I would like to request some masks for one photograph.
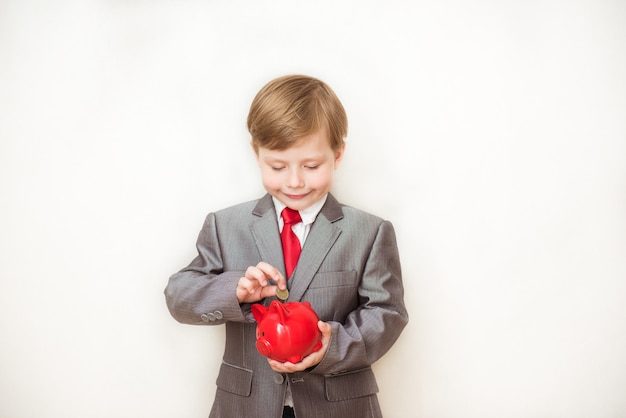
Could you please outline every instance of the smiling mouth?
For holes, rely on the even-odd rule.
[[[301,194],[292,194],[284,193],[284,195],[290,199],[294,200],[298,200],[303,198],[307,196],[308,194],[309,193]]]

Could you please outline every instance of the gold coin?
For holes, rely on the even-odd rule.
[[[282,290],[279,288],[277,288],[276,293],[277,298],[281,300],[282,301],[286,301],[289,296],[289,291],[286,289]]]

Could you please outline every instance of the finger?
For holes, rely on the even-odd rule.
[[[237,287],[238,290],[243,290],[248,292],[251,293],[253,292],[253,288],[252,283],[250,280],[245,277],[241,277],[238,282]]]
[[[286,280],[279,270],[273,266],[267,263],[262,261],[257,264],[256,268],[263,272],[266,277],[275,281],[279,288],[283,290],[287,288]]]
[[[287,289],[287,284],[286,280],[282,274],[278,273],[278,278],[273,279],[276,281],[276,282],[279,289],[283,290]]]
[[[258,283],[250,281],[244,277],[241,277],[238,283],[237,287],[236,292],[238,296],[245,297],[248,295],[254,294],[259,288]]]
[[[253,296],[257,289],[259,289],[258,283],[255,285],[249,280],[244,277],[241,277],[237,285],[236,292],[237,299],[240,304],[247,301],[253,301],[250,299],[257,299]]]
[[[266,275],[262,270],[257,267],[253,266],[248,267],[248,268],[245,273],[245,277],[249,280],[258,282],[258,284],[262,286],[266,286],[268,284]]]
[[[277,372],[289,373],[293,373],[299,371],[305,370],[307,367],[302,367],[302,363],[295,364],[288,362],[282,363],[274,360],[268,359],[268,363],[273,370]]]
[[[261,297],[263,298],[276,296],[276,286],[266,286],[261,288]]]

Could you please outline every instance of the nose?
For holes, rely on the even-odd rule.
[[[288,187],[292,188],[296,188],[304,186],[303,177],[300,169],[295,169],[291,170],[290,170],[288,179],[287,183]]]

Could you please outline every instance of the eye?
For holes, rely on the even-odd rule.
[[[274,171],[280,171],[285,168],[282,166],[271,166],[271,169]]]
[[[310,170],[315,170],[319,168],[319,165],[308,165],[304,167],[307,169]]]

